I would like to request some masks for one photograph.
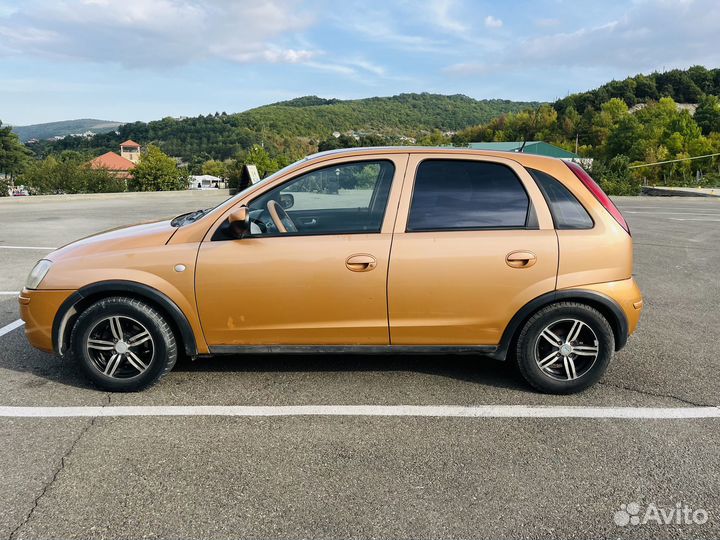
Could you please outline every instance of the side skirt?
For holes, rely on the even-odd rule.
[[[304,345],[253,345],[247,346],[221,345],[209,347],[212,355],[256,354],[267,353],[290,354],[466,354],[491,355],[497,351],[497,346],[428,346],[384,345],[330,345],[326,346]]]

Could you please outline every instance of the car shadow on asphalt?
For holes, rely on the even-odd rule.
[[[373,373],[404,372],[408,374],[417,373],[494,387],[512,389],[527,392],[533,392],[525,383],[512,361],[503,362],[478,355],[356,354],[279,354],[271,353],[203,357],[192,361],[186,358],[180,358],[173,371],[177,372],[205,374],[242,373],[333,373],[342,372]],[[90,390],[95,386],[83,375],[78,366],[73,360],[48,354],[32,349],[23,336],[19,335],[0,354],[0,368],[33,375],[22,383],[30,387],[37,387],[50,382]]]
[[[339,354],[294,354],[269,353],[263,354],[227,355],[192,360],[180,359],[173,371],[206,373],[241,372],[291,373],[336,372],[360,372],[371,373],[396,372],[419,373],[501,388],[532,392],[529,386],[525,384],[514,362],[510,361],[503,362],[487,357],[467,354],[459,355],[376,354],[370,355],[357,353]]]

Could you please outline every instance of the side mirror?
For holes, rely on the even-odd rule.
[[[280,201],[279,201],[282,208],[287,210],[288,209],[292,208],[294,205],[294,197],[292,194],[286,193],[282,193],[280,196]]]
[[[229,229],[232,236],[238,239],[240,239],[250,231],[250,214],[247,206],[242,206],[231,213],[228,218],[229,224]]]

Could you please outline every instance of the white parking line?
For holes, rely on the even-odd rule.
[[[19,291],[0,291],[0,296],[5,295],[10,295],[15,296],[19,295]]]
[[[26,323],[20,319],[17,320],[1,328],[0,329],[0,337],[24,325]]]
[[[49,247],[27,246],[14,246],[0,245],[0,249],[8,249],[31,250],[49,250],[49,251],[57,249],[56,247]]]
[[[635,211],[626,211],[623,213],[632,214],[646,214],[658,216],[663,215],[681,215],[704,216],[720,216],[720,213],[716,212],[710,213],[706,213],[690,211],[686,212],[657,212]]]
[[[671,217],[667,219],[678,221],[691,221],[712,222],[719,222],[720,220],[720,219],[697,218],[675,218]]]
[[[720,418],[720,407],[684,407],[670,408],[648,407],[582,407],[497,405],[475,406],[415,406],[403,405],[393,406],[371,405],[346,406],[320,405],[302,405],[298,406],[135,406],[39,407],[0,407],[0,417],[27,418],[88,417],[183,416],[279,417],[300,416],[368,416],[391,417],[449,417],[472,418],[577,418],[600,419],[683,419]]]

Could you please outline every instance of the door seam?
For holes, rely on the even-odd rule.
[[[406,178],[407,178],[409,161],[410,154],[406,154],[405,170],[403,176],[400,186],[400,193],[395,210],[395,214],[391,234],[386,275],[385,286],[386,310],[388,345],[392,345],[392,341],[390,321],[389,298],[389,279],[392,260],[392,251],[396,230],[400,204],[402,200]]]

